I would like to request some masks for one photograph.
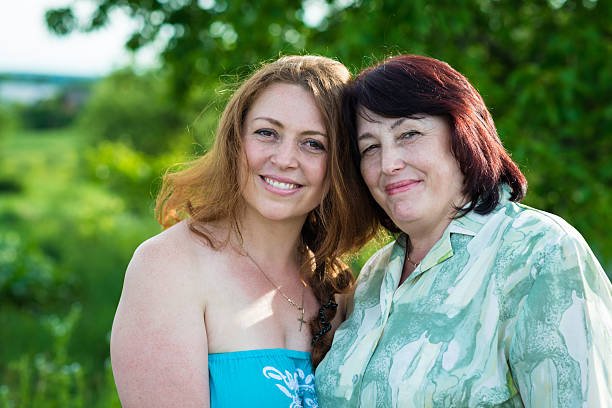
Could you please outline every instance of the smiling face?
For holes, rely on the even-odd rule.
[[[371,193],[376,201],[399,228],[408,233],[440,233],[446,228],[455,212],[452,206],[465,204],[462,192],[464,178],[457,162],[450,151],[450,128],[445,118],[423,114],[407,118],[387,118],[362,108],[357,117],[358,146],[361,157],[361,173]]]
[[[323,119],[312,95],[298,84],[276,83],[271,85],[260,94],[249,109],[244,121],[242,138],[245,161],[241,171],[241,179],[244,183],[243,194],[247,210],[271,220],[284,220],[289,219],[304,222],[308,213],[319,205],[327,191],[328,185],[326,177],[328,140]]]

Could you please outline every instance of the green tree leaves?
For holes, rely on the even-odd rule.
[[[68,9],[48,13],[48,23],[59,34],[81,27],[86,30],[103,25],[112,10],[122,9],[142,23],[127,46],[136,50],[162,35],[168,39],[162,54],[163,67],[177,103],[183,106],[194,99],[183,97],[199,87],[214,89],[223,75],[236,73],[281,53],[317,53],[338,58],[354,72],[388,55],[402,52],[424,54],[445,60],[467,76],[481,92],[495,119],[502,139],[528,177],[531,189],[525,202],[563,216],[582,232],[606,266],[612,263],[612,242],[608,232],[612,222],[609,210],[611,177],[607,157],[612,148],[609,130],[612,119],[612,30],[608,22],[612,19],[612,3],[594,0],[553,0],[538,2],[509,2],[486,0],[441,0],[437,2],[393,0],[309,0],[299,1],[261,0],[255,5],[247,1],[185,0],[158,1],[142,0],[96,0],[97,9],[88,21],[75,24]]]

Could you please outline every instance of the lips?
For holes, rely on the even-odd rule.
[[[297,183],[292,180],[282,178],[266,176],[260,176],[266,185],[270,186],[276,190],[280,190],[285,192],[289,192],[296,191],[303,186]]]
[[[409,179],[411,180],[404,180],[397,182],[392,183],[385,185],[385,191],[388,195],[392,195],[411,190],[421,183],[421,180]]]

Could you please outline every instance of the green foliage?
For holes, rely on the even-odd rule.
[[[108,336],[122,284],[122,277],[131,254],[139,242],[159,231],[146,198],[141,196],[139,210],[130,211],[124,199],[83,171],[86,149],[78,131],[29,132],[20,131],[8,138],[0,165],[0,178],[16,179],[23,188],[18,194],[0,194],[0,281],[0,328],[0,393],[0,406],[50,407],[55,406],[119,406],[108,363]],[[65,315],[68,305],[77,305],[86,319],[71,318],[69,330],[61,319],[45,317]],[[133,165],[122,164],[123,171],[133,171]]]
[[[183,130],[188,122],[183,112],[167,94],[163,80],[152,73],[139,75],[129,70],[123,70],[114,73],[96,85],[80,119],[79,126],[92,142],[98,143],[103,141],[120,142],[141,152],[152,154],[157,154],[167,151],[180,141]]]
[[[45,17],[48,23],[53,26],[54,30],[58,34],[63,35],[69,33],[76,28],[77,24],[76,17],[70,8],[61,8],[57,9],[46,11]]]
[[[18,125],[18,121],[14,112],[14,107],[8,105],[0,104],[0,147],[2,144],[2,140],[15,131]]]
[[[6,152],[5,144],[7,143],[7,139],[16,131],[19,126],[19,121],[18,121],[14,106],[5,105],[0,103],[0,164],[4,159]],[[21,186],[15,178],[0,176],[0,194],[11,194],[21,192]]]
[[[88,387],[83,367],[77,361],[71,361],[68,352],[68,343],[74,332],[77,323],[81,315],[81,308],[78,304],[74,304],[67,315],[62,318],[56,315],[47,316],[42,318],[42,329],[46,330],[51,336],[52,344],[50,349],[32,356],[24,355],[10,362],[0,384],[0,406],[5,407],[37,408],[56,407],[70,407],[79,408],[96,406],[101,407],[120,407],[110,372],[110,366],[106,364],[104,382],[100,394],[105,396],[103,401],[98,400]]]
[[[392,235],[385,231],[380,231],[378,235],[361,248],[355,253],[349,255],[346,260],[355,277],[357,277],[362,267],[367,261],[376,251],[392,241],[394,239]]]
[[[247,2],[207,1],[162,2],[109,0],[96,0],[97,8],[89,20],[76,24],[66,9],[56,25],[51,17],[48,22],[57,33],[65,33],[77,28],[88,30],[104,25],[110,12],[120,7],[144,23],[127,43],[128,48],[136,49],[155,40],[159,34],[169,39],[161,57],[178,104],[190,101],[183,97],[199,86],[216,87],[215,79],[228,74],[239,76],[260,61],[273,58],[280,53],[317,53],[336,57],[355,71],[388,55],[403,52],[425,54],[445,60],[462,72],[477,86],[491,109],[503,141],[527,175],[530,185],[526,203],[560,215],[574,225],[586,238],[605,265],[612,266],[612,240],[608,232],[612,224],[612,216],[608,209],[611,198],[612,171],[607,163],[612,141],[607,135],[612,118],[612,106],[608,98],[612,91],[612,34],[609,23],[612,18],[612,3],[602,1],[555,0],[517,3],[484,0],[440,1],[367,0],[349,1],[306,0],[286,3],[275,0],[264,0],[255,6]]]
[[[69,97],[69,90],[66,91],[56,96],[38,101],[30,105],[25,105],[20,108],[21,121],[27,128],[34,129],[46,129],[61,128],[67,126],[73,122],[79,110],[79,106],[71,101]]]
[[[611,33],[608,22],[612,16],[610,4],[605,2],[580,2],[570,1],[513,3],[509,2],[470,1],[454,2],[406,2],[398,1],[365,1],[355,3],[341,12],[329,14],[322,30],[313,36],[312,51],[338,56],[341,61],[356,65],[356,69],[389,54],[404,52],[425,54],[445,60],[467,76],[477,87],[490,107],[505,145],[525,172],[530,185],[526,203],[561,216],[574,225],[583,234],[607,269],[612,265],[612,239],[608,232],[612,224],[612,214],[607,210],[612,198],[610,188],[612,177],[607,157],[612,149],[612,139],[606,136],[612,117],[612,106],[609,99],[612,89]]]
[[[168,38],[161,71],[139,74],[124,69],[98,83],[76,129],[36,132],[18,129],[14,123],[15,113],[0,105],[0,324],[0,407],[29,407],[76,406],[119,407],[108,359],[108,337],[127,262],[138,243],[159,231],[152,214],[154,190],[164,169],[208,148],[227,90],[256,65],[281,53],[317,53],[338,58],[355,72],[389,54],[408,52],[430,55],[445,60],[469,77],[485,98],[495,118],[502,139],[528,177],[530,188],[526,203],[558,214],[579,228],[610,274],[612,263],[610,192],[612,169],[607,163],[612,141],[607,135],[612,116],[612,61],[611,2],[596,1],[503,2],[486,0],[442,0],[437,2],[389,0],[334,1],[316,0],[285,2],[266,0],[253,4],[242,1],[150,1],[96,0],[97,8],[89,20],[80,22],[70,8],[48,13],[48,21],[59,33],[100,28],[114,9],[122,8],[143,22],[127,45],[134,49],[152,41],[159,32]],[[355,272],[389,237],[380,237],[347,261]],[[37,119],[26,116],[30,129]]]
[[[17,232],[7,230],[0,232],[0,304],[12,303],[21,307],[35,308],[40,305],[65,301],[71,297],[71,276],[60,270],[50,258],[38,249],[36,245],[24,243]]]
[[[114,73],[97,84],[79,120],[78,128],[91,144],[82,151],[84,175],[93,182],[111,191],[121,198],[127,210],[138,214],[151,213],[151,205],[162,175],[170,163],[186,161],[200,145],[209,146],[219,112],[212,108],[217,106],[209,101],[213,90],[201,90],[188,95],[180,109],[166,91],[165,76],[152,73],[139,75],[129,70],[123,70]],[[207,108],[198,113],[203,105]]]
[[[96,146],[86,150],[84,157],[88,174],[92,180],[96,180],[122,197],[131,210],[139,210],[144,213],[143,206],[151,196],[152,179],[161,173],[152,167],[153,161],[147,155],[135,150],[120,142],[102,141]]]
[[[161,181],[161,176],[167,168],[170,163],[176,163],[182,160],[187,156],[188,146],[183,146],[183,149],[171,150],[159,156],[147,155],[121,142],[102,141],[97,145],[84,149],[83,156],[85,175],[93,182],[112,192],[121,198],[125,210],[137,214],[145,214],[152,217],[154,200]]]
[[[77,21],[70,7],[47,12],[47,23],[56,34],[64,35],[76,29],[87,31],[94,30],[106,24],[110,13],[119,7],[143,23],[142,27],[134,31],[126,44],[127,48],[135,50],[154,41],[158,36],[169,37],[163,56],[174,90],[180,95],[184,95],[196,84],[216,79],[219,75],[243,66],[257,64],[264,58],[271,58],[279,51],[298,52],[303,48],[310,29],[302,21],[302,6],[300,1],[287,2],[278,0],[266,0],[255,3],[243,1],[141,1],[103,0],[95,2],[98,6],[87,21]]]

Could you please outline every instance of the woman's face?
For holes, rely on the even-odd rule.
[[[443,117],[421,114],[417,116],[404,118],[387,118],[362,108],[357,118],[358,144],[361,157],[361,173],[373,197],[399,228],[408,233],[435,231],[445,228],[454,214],[453,206],[465,204],[462,191],[464,177],[450,149],[450,127]]]
[[[327,153],[329,141],[322,117],[311,93],[298,85],[283,83],[276,83],[271,85],[258,96],[247,113],[243,126],[243,146],[246,162],[242,168],[241,180],[244,180],[243,196],[247,205],[247,210],[271,220],[284,220],[291,219],[304,221],[309,212],[316,208],[321,202],[328,189],[327,177]]]

